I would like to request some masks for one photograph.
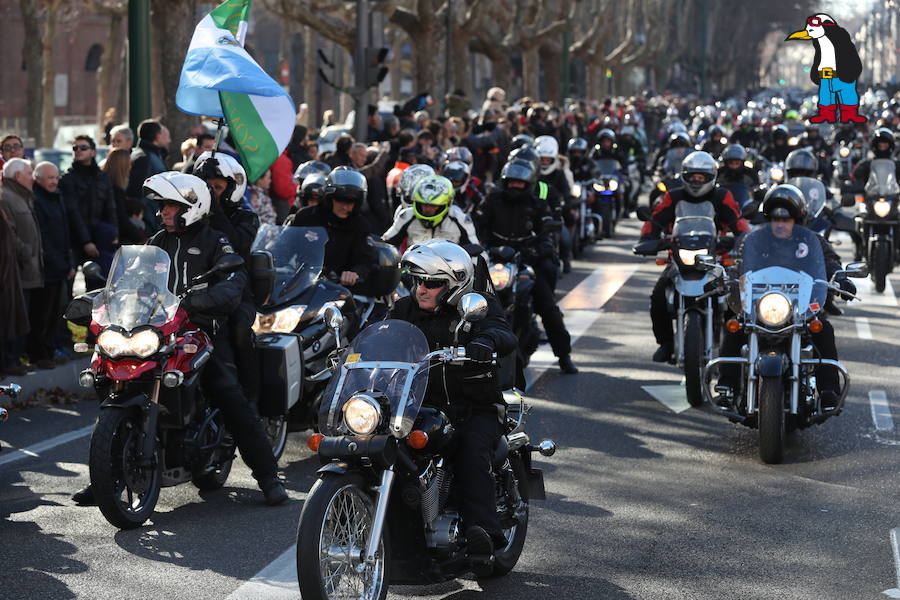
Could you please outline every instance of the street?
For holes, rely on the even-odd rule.
[[[654,346],[647,309],[649,293],[662,268],[630,253],[640,223],[632,218],[619,225],[616,238],[598,243],[561,281],[559,291],[580,374],[561,376],[545,345],[533,359],[528,402],[533,408],[528,429],[533,439],[553,438],[560,447],[555,456],[537,460],[545,475],[547,501],[532,503],[526,551],[509,577],[487,581],[464,579],[430,587],[393,586],[388,598],[649,599],[761,598],[798,599],[899,597],[896,538],[892,550],[892,530],[900,525],[896,504],[900,483],[897,461],[900,441],[892,414],[900,415],[900,369],[895,356],[900,333],[894,289],[900,289],[899,276],[883,295],[874,294],[868,280],[857,280],[864,303],[843,304],[845,315],[833,318],[841,359],[851,374],[851,391],[843,415],[790,436],[783,465],[764,465],[758,457],[757,433],[704,409],[688,409],[677,368],[650,362]],[[0,591],[4,600],[84,598],[298,598],[293,547],[299,513],[319,463],[305,446],[308,433],[292,433],[281,464],[292,501],[275,509],[265,506],[247,467],[237,460],[224,490],[200,494],[191,484],[164,489],[150,524],[133,531],[116,531],[95,508],[76,507],[69,496],[88,483],[87,459],[90,427],[98,411],[93,401],[58,408],[34,408],[14,413],[0,429]],[[853,251],[847,239],[837,249],[846,263]]]

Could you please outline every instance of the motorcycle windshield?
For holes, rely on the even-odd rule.
[[[314,284],[320,276],[324,264],[325,248],[328,238],[326,230],[321,227],[305,227],[261,225],[252,246],[252,250],[265,250],[272,254],[275,270],[275,283],[268,305],[279,305],[296,296]]]
[[[600,175],[613,175],[617,174],[621,167],[618,161],[613,159],[600,159],[595,161],[596,172]]]
[[[663,164],[663,170],[667,173],[673,174],[681,172],[682,162],[689,152],[690,148],[673,148],[667,151]]]
[[[870,174],[868,180],[865,186],[865,194],[871,196],[888,196],[900,193],[900,187],[897,182],[895,166],[893,161],[889,159],[874,159],[871,161]]]
[[[795,186],[802,191],[806,202],[806,209],[810,220],[817,218],[821,213],[825,206],[826,202],[826,190],[824,184],[817,179],[809,177],[796,177],[788,180],[788,183]]]
[[[319,431],[326,435],[352,434],[344,425],[342,409],[345,403],[357,393],[383,399],[390,411],[383,415],[383,423],[394,437],[401,438],[409,435],[422,404],[427,382],[429,364],[425,357],[429,352],[427,340],[420,329],[406,321],[387,320],[375,323],[363,330],[343,353],[338,367],[324,392],[319,414]]]
[[[825,303],[827,292],[825,261],[818,235],[807,228],[795,225],[789,235],[776,235],[769,222],[758,229],[747,235],[744,242],[740,268],[740,292],[743,310],[754,322],[757,317],[757,306],[762,297],[773,292],[779,293],[789,299],[792,317],[804,319],[819,311]]]
[[[127,332],[142,325],[161,326],[173,318],[179,304],[179,299],[168,288],[169,274],[171,262],[167,253],[159,247],[150,245],[127,245],[119,248],[114,256],[105,288],[93,298],[92,319],[102,327],[119,326]]]
[[[708,252],[714,252],[714,241],[716,237],[716,227],[712,218],[704,216],[687,216],[676,218],[671,235],[680,249],[697,250],[704,249]]]

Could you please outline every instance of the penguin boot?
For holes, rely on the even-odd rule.
[[[809,118],[810,123],[820,123],[824,122],[835,123],[837,120],[837,104],[829,105],[824,105],[818,104],[818,114]]]
[[[857,113],[858,109],[858,105],[840,105],[841,117],[841,122],[865,123],[867,119]]]

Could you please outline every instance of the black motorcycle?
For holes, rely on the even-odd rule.
[[[900,241],[900,212],[898,212],[898,198],[900,191],[896,178],[895,163],[889,159],[873,159],[871,163],[870,175],[864,189],[865,203],[857,203],[858,211],[856,216],[857,230],[863,243],[864,256],[871,272],[875,290],[880,293],[886,288],[886,276],[892,271],[897,259],[897,248]]]
[[[449,348],[431,352],[422,331],[405,321],[387,320],[365,329],[344,353],[320,408],[320,433],[311,437],[310,444],[324,463],[302,509],[297,536],[297,567],[301,594],[304,599],[385,599],[390,583],[434,583],[453,579],[474,568],[482,575],[504,575],[513,569],[525,546],[530,501],[544,498],[543,474],[531,466],[531,452],[538,451],[549,457],[556,448],[551,440],[532,447],[525,429],[527,410],[522,401],[506,408],[505,435],[500,439],[491,465],[496,482],[496,509],[508,544],[476,564],[467,556],[452,486],[453,471],[445,454],[454,442],[454,428],[442,411],[422,405],[430,366],[436,363],[465,363],[464,348]],[[470,294],[462,298],[460,327],[487,314],[487,303],[481,295]]]
[[[524,263],[520,253],[508,246],[502,246],[488,249],[489,263],[489,273],[495,294],[505,309],[514,333],[518,341],[518,352],[523,365],[527,365],[531,356],[538,348],[540,341],[540,334],[532,304],[532,293],[535,282],[535,274],[532,268]]]

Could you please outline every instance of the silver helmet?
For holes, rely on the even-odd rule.
[[[456,306],[462,296],[472,291],[474,282],[474,268],[472,259],[468,252],[458,245],[447,240],[434,239],[412,246],[405,252],[401,260],[401,268],[414,278],[446,281],[447,288],[438,300],[451,306]]]
[[[695,198],[703,196],[711,191],[715,185],[718,167],[718,163],[709,153],[701,151],[696,151],[687,155],[682,163],[682,178],[687,194]],[[703,175],[703,181],[691,181],[689,177],[695,174],[699,174]]]
[[[416,183],[424,177],[435,174],[434,170],[431,166],[423,164],[416,164],[408,167],[403,171],[398,185],[400,198],[401,202],[408,207],[411,203],[411,196]]]

